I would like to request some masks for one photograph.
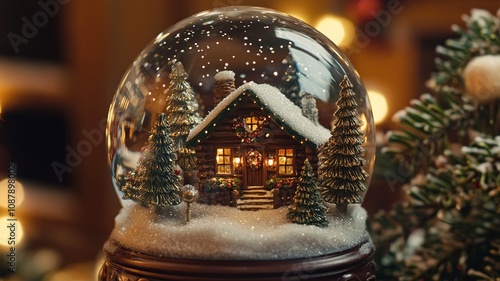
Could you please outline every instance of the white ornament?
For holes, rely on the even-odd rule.
[[[500,55],[486,55],[473,58],[466,66],[463,73],[463,77],[468,95],[473,97],[483,103],[491,101],[500,97]]]

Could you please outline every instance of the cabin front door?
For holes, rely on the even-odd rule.
[[[244,163],[246,167],[246,187],[251,186],[263,186],[263,169],[264,161],[262,153],[260,149],[255,147],[251,148],[247,148],[245,155]]]

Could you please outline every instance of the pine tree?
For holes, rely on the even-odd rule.
[[[135,171],[135,178],[129,179],[123,191],[125,192],[124,199],[131,199],[146,205],[168,206],[180,204],[182,200],[179,194],[180,190],[179,185],[179,178],[174,172],[174,168],[176,157],[173,147],[173,142],[170,136],[170,131],[168,122],[165,114],[161,114],[158,119],[149,137],[147,145],[144,154]]]
[[[313,169],[308,160],[306,159],[299,178],[297,188],[293,200],[293,204],[288,213],[288,218],[293,222],[299,224],[315,225],[321,227],[328,227],[328,221],[326,217],[326,212],[327,208],[325,205],[317,186]]]
[[[280,91],[297,106],[301,107],[301,99],[302,99],[300,82],[299,81],[299,74],[297,65],[292,56],[288,55],[286,59],[284,59],[282,63],[286,66],[286,71],[282,77],[282,81]]]
[[[407,195],[401,198],[391,210],[379,212],[372,222],[372,237],[377,247],[376,258],[381,270],[376,274],[385,280],[500,280],[500,128],[499,124],[500,92],[497,69],[500,65],[500,18],[484,10],[473,9],[470,15],[464,15],[465,27],[452,26],[457,36],[446,40],[443,45],[436,48],[437,57],[435,61],[437,70],[428,84],[432,93],[422,94],[419,99],[412,100],[410,105],[396,114],[394,119],[400,124],[397,130],[388,134],[389,143],[383,149],[386,155],[397,164],[398,168],[391,172],[391,177],[398,179],[402,185],[402,192]],[[405,178],[409,173],[412,178]]]
[[[333,128],[331,136],[322,148],[319,156],[321,164],[319,168],[320,183],[318,184],[323,188],[322,193],[325,200],[330,203],[335,203],[340,213],[347,213],[347,204],[357,204],[362,203],[363,199],[360,193],[366,190],[364,182],[368,175],[363,168],[367,161],[360,156],[365,152],[362,147],[363,139],[363,133],[360,129],[361,123],[356,107],[355,94],[352,89],[352,85],[346,75],[340,84],[341,90],[338,101],[336,103],[338,108],[334,114]]]
[[[188,76],[181,62],[173,62],[172,71],[169,76],[170,80],[169,86],[166,93],[168,93],[166,110],[167,114],[167,119],[170,124],[170,135],[174,142],[174,148],[177,154],[178,158],[177,162],[183,171],[189,171],[195,169],[196,165],[196,157],[194,149],[186,147],[185,143],[190,130],[201,122],[201,118],[199,112],[199,105],[193,90],[187,80]]]

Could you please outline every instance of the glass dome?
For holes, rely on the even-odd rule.
[[[366,90],[359,76],[345,55],[328,38],[300,20],[279,12],[263,8],[249,7],[226,7],[196,14],[174,25],[158,35],[135,60],[123,78],[114,97],[109,110],[107,137],[108,159],[116,192],[123,206],[131,200],[122,200],[127,174],[137,167],[142,151],[159,116],[164,112],[167,117],[175,114],[191,125],[191,132],[183,132],[186,128],[171,126],[172,134],[185,135],[181,142],[190,149],[207,139],[215,139],[221,132],[210,130],[225,118],[230,118],[233,125],[228,135],[220,140],[221,145],[230,138],[238,138],[242,146],[253,146],[245,150],[226,145],[233,150],[225,151],[223,145],[213,154],[218,161],[215,170],[204,173],[197,167],[197,175],[234,174],[237,165],[247,165],[250,170],[241,172],[240,180],[250,185],[249,174],[261,166],[274,169],[264,173],[260,181],[264,185],[269,184],[266,178],[273,174],[299,174],[301,168],[288,165],[294,161],[317,156],[308,154],[310,150],[305,149],[304,156],[294,150],[287,139],[281,148],[277,136],[272,140],[271,131],[258,127],[276,125],[301,144],[309,144],[309,148],[319,146],[318,131],[304,132],[295,125],[305,125],[303,116],[293,120],[294,113],[301,111],[312,123],[330,132],[344,75],[351,81],[360,119],[365,123],[360,127],[364,134],[364,158],[367,162],[363,169],[370,174],[373,169],[375,150],[373,118]],[[223,99],[235,92],[244,93],[248,90],[267,97],[260,98],[259,104],[264,114],[255,111],[247,112],[247,117],[238,120],[234,116],[219,114],[225,110],[235,112],[231,106],[237,107],[235,96]],[[189,91],[196,97],[177,108],[171,107],[172,97],[183,89]],[[279,100],[283,95],[290,101],[280,104]],[[290,109],[290,105],[295,105],[300,111]],[[197,185],[197,180],[191,180],[189,184]],[[187,117],[188,111],[195,115]]]

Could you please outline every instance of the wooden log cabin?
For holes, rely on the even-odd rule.
[[[265,188],[271,178],[297,178],[304,162],[307,157],[316,170],[318,159],[317,154],[319,146],[325,142],[330,136],[330,131],[304,116],[301,109],[293,103],[276,88],[269,85],[250,83],[245,84],[234,90],[234,72],[229,74],[216,76],[216,84],[214,90],[214,96],[215,108],[190,133],[187,140],[187,145],[196,149],[199,186],[203,187],[206,182],[214,178],[239,182],[243,191],[252,188]]]

